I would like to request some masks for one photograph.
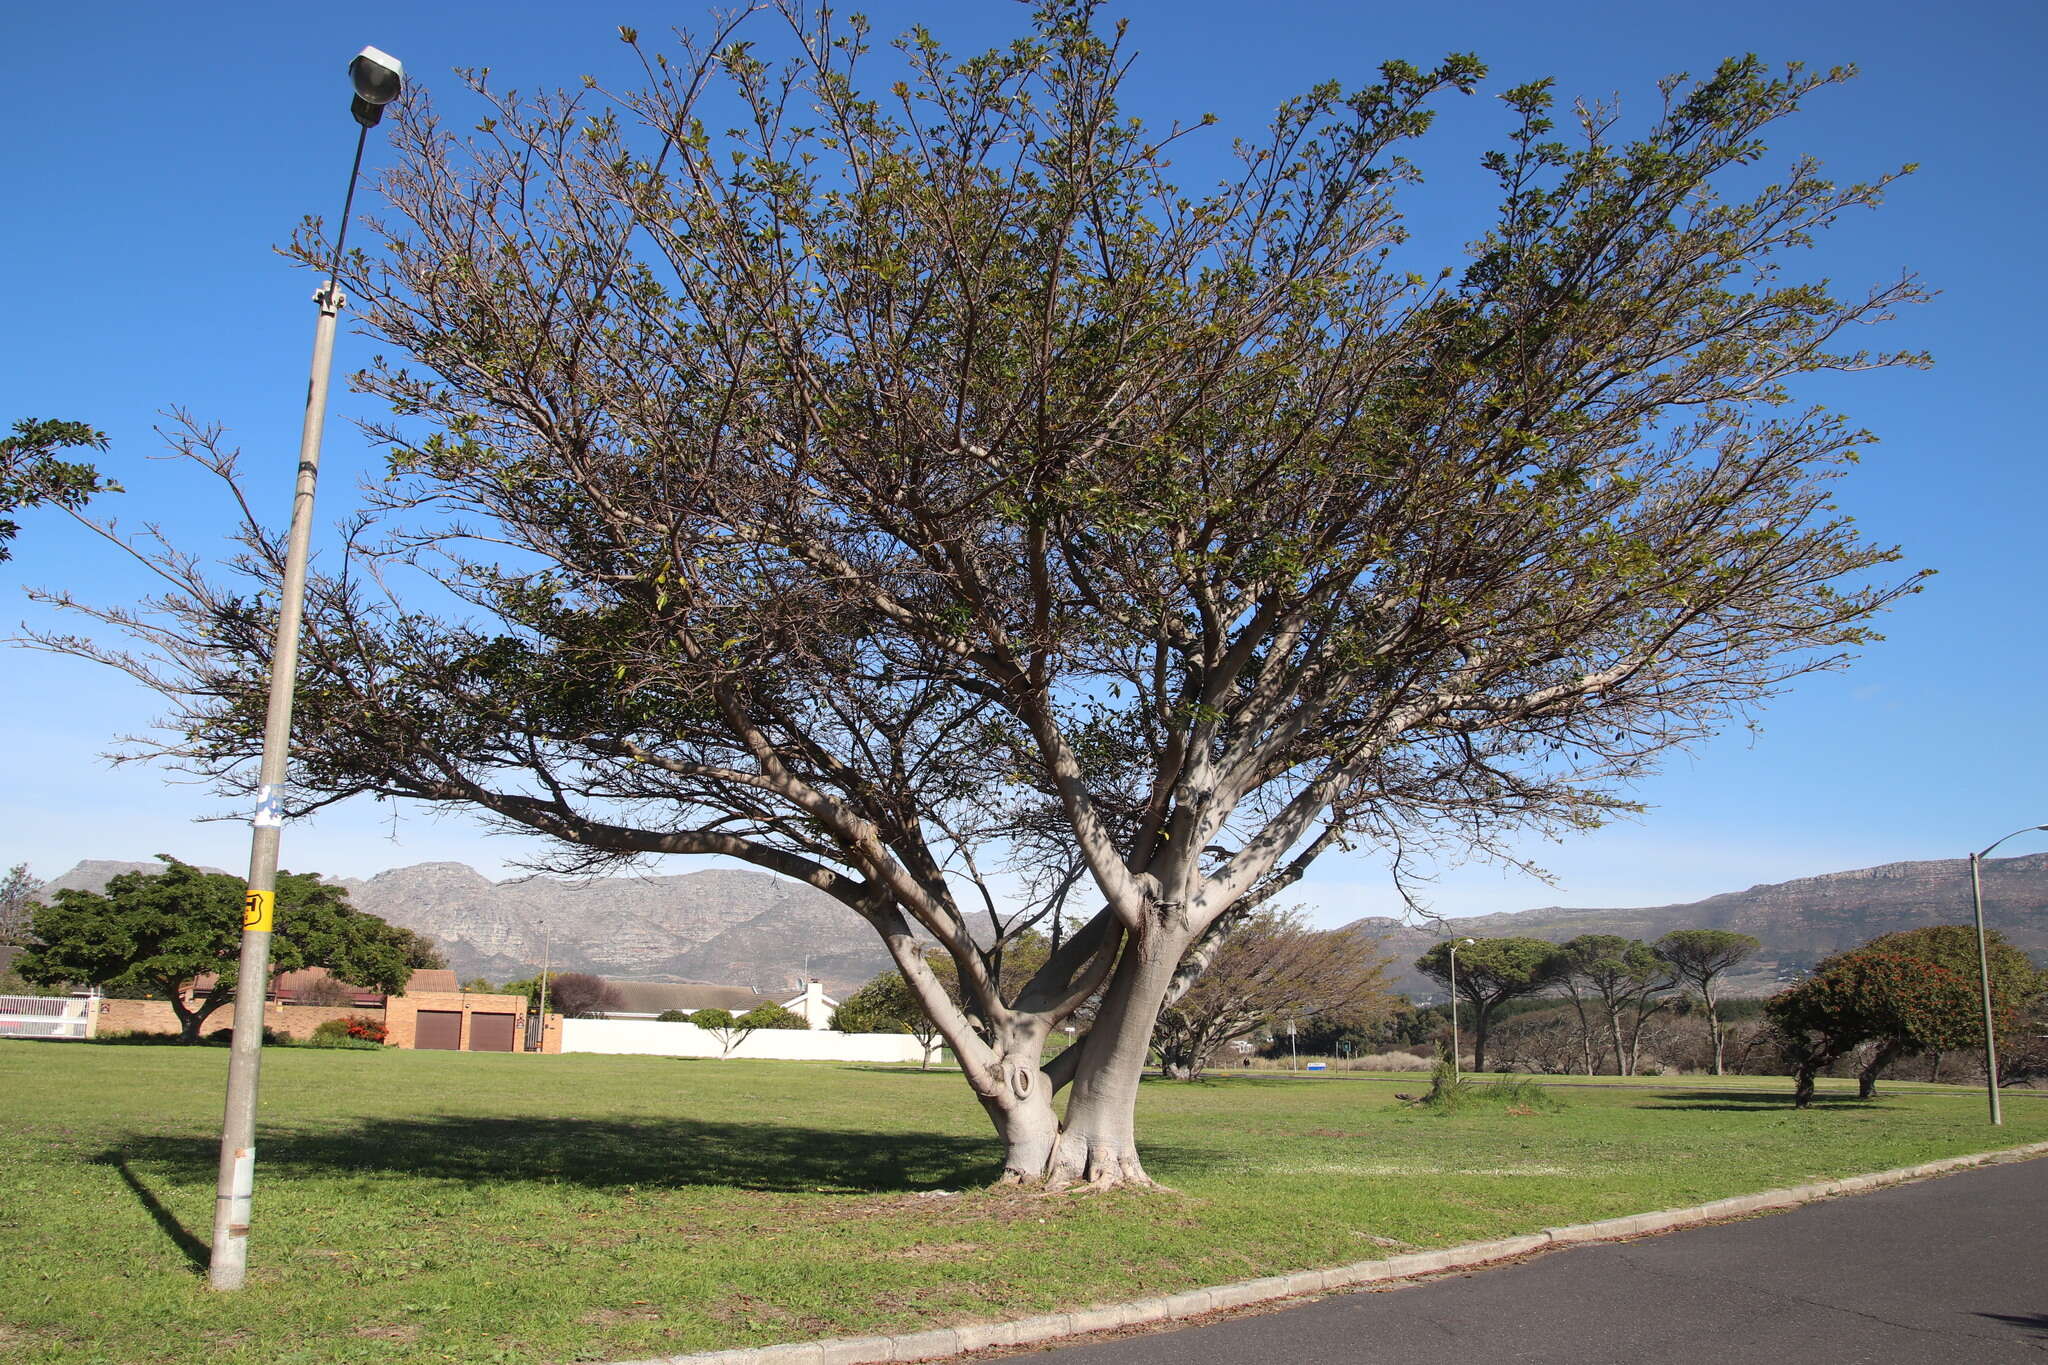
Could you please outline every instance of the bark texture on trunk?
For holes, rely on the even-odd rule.
[[[1858,1098],[1864,1100],[1872,1098],[1879,1075],[1905,1050],[1894,1044],[1887,1044],[1879,1049],[1858,1075]]]
[[[1186,943],[1186,936],[1161,932],[1147,942],[1132,945],[1115,969],[1093,1028],[1077,1046],[1083,1049],[1076,1070],[1065,1115],[1044,1177],[1048,1189],[1060,1189],[1080,1182],[1099,1188],[1127,1185],[1147,1187],[1155,1184],[1145,1172],[1135,1144],[1135,1107],[1156,1023]]]
[[[1702,996],[1708,1021],[1713,1047],[1713,1075],[1720,1076],[1724,1074],[1724,1060],[1725,1040],[1719,1022],[1715,1002],[1710,992],[1703,992]]]
[[[1810,1106],[1815,1094],[1815,1077],[1818,1067],[1814,1064],[1809,1063],[1800,1065],[1795,1074],[1794,1104],[1796,1108],[1804,1109]]]

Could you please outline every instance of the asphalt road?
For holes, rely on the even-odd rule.
[[[1040,1353],[1049,1365],[1347,1365],[1353,1362],[1627,1362],[1743,1362],[1747,1365],[1864,1362],[2048,1363],[2048,1159],[1991,1167],[1733,1223],[1544,1254],[1522,1263],[1391,1289],[1343,1294],[1279,1312]]]

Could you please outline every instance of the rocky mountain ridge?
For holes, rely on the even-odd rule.
[[[1382,937],[1393,955],[1397,989],[1424,995],[1440,994],[1441,988],[1412,970],[1412,961],[1439,940],[1452,936],[1524,936],[1559,942],[1585,933],[1610,933],[1649,941],[1678,928],[1711,928],[1751,934],[1763,942],[1763,950],[1730,984],[1739,993],[1763,994],[1825,956],[1886,933],[1932,925],[1970,922],[1973,913],[1967,859],[1894,863],[1754,886],[1693,902],[1642,908],[1584,908],[1548,907],[1422,924],[1386,917],[1368,917],[1353,924]],[[2048,963],[2048,852],[1986,861],[1982,872],[1986,923],[2041,962]]]

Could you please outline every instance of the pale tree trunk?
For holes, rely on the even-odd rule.
[[[1620,1011],[1611,1001],[1604,1005],[1607,1014],[1610,1038],[1615,1058],[1616,1076],[1632,1075],[1634,1061],[1633,1050],[1624,1048],[1624,1037],[1620,1022]]]
[[[1094,1026],[1083,1041],[1065,1115],[1045,1176],[1049,1189],[1081,1182],[1104,1188],[1120,1185],[1151,1186],[1154,1182],[1146,1175],[1135,1144],[1135,1106],[1157,1017],[1187,942],[1187,935],[1168,932],[1129,945],[1112,978]]]
[[[1059,1133],[1059,1122],[1052,1103],[1053,1086],[1049,1078],[1033,1061],[1005,1061],[997,1063],[1005,1085],[997,1095],[978,1095],[1004,1143],[1004,1162],[999,1184],[1035,1183],[1045,1177]]]
[[[1590,1078],[1595,1075],[1597,1067],[1595,1037],[1594,1031],[1586,1013],[1583,1003],[1574,991],[1574,1004],[1578,1019],[1584,1074]]]
[[[1710,990],[1703,990],[1702,995],[1713,1045],[1713,1075],[1720,1076],[1724,1074],[1724,1056],[1725,1042],[1719,1022],[1715,1001]]]

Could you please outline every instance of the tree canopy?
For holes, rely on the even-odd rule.
[[[831,1027],[842,1032],[906,1033],[916,1038],[922,1048],[921,1069],[927,1069],[940,1038],[938,1029],[901,972],[892,968],[876,976],[842,1002],[834,1011]]]
[[[1365,1025],[1391,1010],[1385,971],[1389,960],[1374,937],[1359,928],[1316,931],[1298,909],[1259,911],[1220,942],[1208,960],[1196,955],[1182,965],[1183,988],[1170,995],[1160,1012],[1155,1039],[1164,1072],[1181,1079],[1196,1080],[1224,1045],[1282,1024],[1340,1029]]]
[[[1909,278],[1851,296],[1784,276],[1788,259],[1842,214],[1878,203],[1889,177],[1841,185],[1800,157],[1758,178],[1769,128],[1846,73],[1736,59],[1662,84],[1642,118],[1594,105],[1559,130],[1548,82],[1507,90],[1495,212],[1460,233],[1470,257],[1418,274],[1400,214],[1435,107],[1485,78],[1470,54],[1317,86],[1280,107],[1211,191],[1176,185],[1171,162],[1202,121],[1147,125],[1125,104],[1126,39],[1091,0],[1048,0],[1020,40],[961,60],[915,29],[877,77],[864,23],[788,1],[656,55],[638,90],[511,93],[474,74],[461,117],[445,124],[417,91],[397,115],[380,244],[341,271],[386,355],[356,381],[389,404],[389,476],[309,590],[290,809],[367,794],[455,806],[552,839],[567,869],[667,854],[722,854],[818,887],[875,927],[1004,1140],[1007,1180],[1143,1183],[1133,1108],[1157,1017],[1183,963],[1341,844],[1493,850],[1516,829],[1576,830],[1629,806],[1625,783],[1805,672],[1842,663],[1900,587],[1871,580],[1894,552],[1864,541],[1830,503],[1832,482],[1869,438],[1841,416],[1788,402],[1797,375],[1914,362],[1838,344],[1921,292]],[[49,639],[140,673],[178,707],[165,755],[241,789],[257,746],[277,541],[251,526],[235,577],[168,555],[172,593],[141,609],[95,609],[143,639],[141,651]],[[1004,904],[1002,871],[1044,865],[1084,909],[1039,970],[1007,989],[993,970],[1004,943],[1060,903]],[[230,481],[235,459],[212,431],[189,431],[184,448]],[[1048,1062],[1047,1036],[1094,999],[1086,1036]],[[954,966],[964,1008],[930,970],[926,941]],[[311,266],[327,248],[311,228],[296,249]]]
[[[203,871],[161,854],[166,866],[160,873],[126,872],[110,878],[103,893],[63,889],[32,916],[32,943],[17,959],[16,968],[27,980],[47,984],[71,982],[118,990],[141,990],[170,1001],[185,1041],[195,1042],[206,1019],[233,1000],[237,989],[245,887],[239,877]],[[354,985],[389,993],[402,992],[413,969],[408,959],[412,936],[348,905],[345,890],[310,874],[278,874],[271,962],[278,973],[317,966]],[[187,1001],[185,991],[195,978],[209,974],[217,978],[203,998]]]
[[[1859,1094],[1868,1099],[1882,1070],[1900,1055],[1982,1044],[1984,1035],[1975,932],[1970,926],[1929,926],[1886,935],[1818,963],[1810,975],[1765,1003],[1765,1012],[1795,1067],[1795,1105],[1804,1108],[1811,1102],[1816,1075],[1865,1043],[1873,1047],[1859,1073]],[[2008,1036],[2044,988],[2044,976],[2023,953],[1992,930],[1986,940],[1991,976],[1994,1028],[2001,1038]]]
[[[1669,965],[1679,981],[1698,995],[1705,1010],[1712,1039],[1714,1075],[1725,1074],[1725,1038],[1720,1024],[1716,984],[1725,973],[1760,951],[1762,942],[1752,936],[1732,931],[1709,929],[1681,929],[1663,935],[1655,945],[1656,954]]]
[[[1474,1070],[1485,1071],[1486,1042],[1494,1009],[1508,1000],[1536,994],[1555,984],[1564,965],[1558,945],[1525,936],[1441,941],[1415,961],[1416,969],[1451,990],[1452,969],[1451,950],[1456,947],[1455,990],[1472,1008]]]
[[[1593,1049],[1585,1005],[1596,1001],[1615,1060],[1616,1074],[1634,1074],[1644,1023],[1670,1000],[1657,998],[1679,982],[1673,968],[1656,950],[1641,940],[1608,934],[1586,934],[1561,944],[1549,979],[1572,999],[1579,1012],[1587,1074],[1593,1074]],[[1624,1038],[1624,1019],[1629,1024]]]

